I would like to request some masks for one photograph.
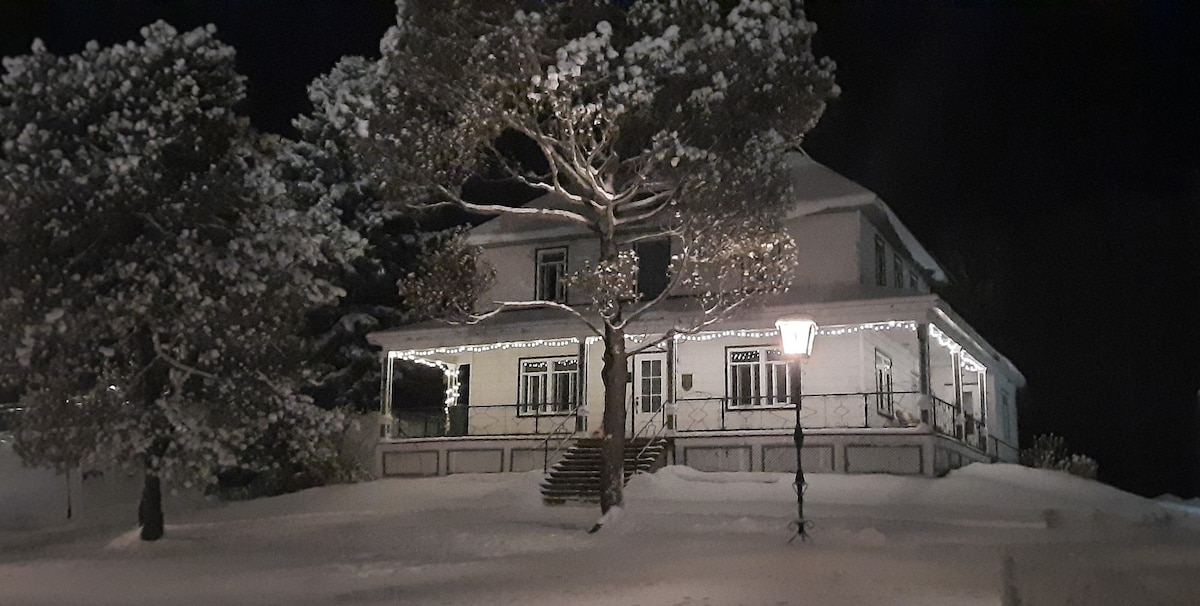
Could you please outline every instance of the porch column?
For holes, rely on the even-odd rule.
[[[919,323],[917,329],[918,348],[919,360],[919,392],[923,395],[930,395],[930,358],[929,335],[929,323]]]
[[[929,322],[919,323],[917,327],[918,353],[918,369],[919,381],[918,388],[920,395],[919,405],[921,421],[931,428],[934,424],[933,402],[931,396],[931,374],[930,335]]]
[[[392,408],[391,393],[392,395],[392,369],[391,358],[388,352],[384,351],[381,357],[381,378],[380,421],[380,432],[379,437],[382,439],[389,439],[393,437]]]

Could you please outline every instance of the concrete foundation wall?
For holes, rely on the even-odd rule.
[[[481,473],[522,472],[542,469],[546,460],[552,465],[563,457],[569,445],[565,444],[555,452],[559,437],[549,441],[551,452],[546,453],[544,437],[483,438],[469,437],[449,437],[445,438],[425,438],[400,441],[382,442],[377,445],[380,477],[447,475],[457,473]]]
[[[990,462],[991,457],[946,437],[918,429],[818,430],[806,432],[802,461],[805,473],[878,473],[937,476],[972,462]],[[463,438],[431,438],[379,443],[377,448],[381,465],[380,476],[425,476],[467,473],[521,472],[542,469],[547,456],[542,438]],[[793,437],[790,431],[756,433],[726,432],[672,437],[666,463],[687,465],[701,471],[737,471],[791,473],[797,469]],[[570,442],[549,454],[548,464],[552,465],[562,458]]]

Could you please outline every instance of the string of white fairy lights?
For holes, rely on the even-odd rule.
[[[465,353],[483,353],[500,350],[569,346],[583,343],[587,348],[601,339],[597,336],[589,336],[581,340],[577,337],[536,339],[406,350],[387,351],[388,360],[398,359],[441,369],[447,378],[447,384],[445,406],[449,407],[457,402],[459,395],[459,386],[456,366],[429,356],[450,356]],[[889,321],[818,327],[818,336],[840,336],[869,331],[902,330],[917,331],[920,325],[914,320],[893,320]],[[779,337],[778,329],[735,329],[702,332],[694,334],[677,334],[672,338],[677,342],[701,342],[719,339],[736,338],[758,339]],[[953,357],[957,357],[961,366],[971,372],[985,372],[986,367],[966,351],[952,338],[929,322],[928,327],[930,336],[941,346],[947,349]],[[655,335],[635,334],[626,338],[635,344]]]

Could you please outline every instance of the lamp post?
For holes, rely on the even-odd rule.
[[[816,323],[810,316],[780,318],[776,323],[781,339],[782,350],[788,361],[789,400],[795,406],[795,418],[794,441],[796,453],[796,473],[794,486],[797,496],[797,518],[792,524],[796,533],[788,542],[794,541],[798,537],[803,541],[808,540],[807,528],[810,524],[804,516],[804,493],[806,485],[802,465],[802,452],[804,437],[801,420],[801,363],[811,355],[815,336],[818,328]]]

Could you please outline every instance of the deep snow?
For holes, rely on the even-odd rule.
[[[168,514],[167,538],[154,544],[138,541],[136,530],[87,525],[36,531],[0,532],[0,604],[510,604],[699,605],[900,604],[925,605],[1022,604],[1194,604],[1200,602],[1200,520],[1186,504],[1165,505],[1060,473],[1003,465],[973,465],[940,479],[883,476],[810,475],[806,510],[815,522],[812,543],[789,545],[787,525],[794,511],[794,494],[787,474],[703,473],[677,466],[634,478],[627,489],[626,512],[594,536],[586,533],[599,516],[595,506],[542,506],[537,490],[540,474],[467,475],[419,479],[394,479],[316,489],[274,498]]]

